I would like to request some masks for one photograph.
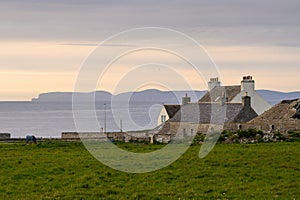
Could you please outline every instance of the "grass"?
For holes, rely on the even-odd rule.
[[[154,172],[143,174],[128,174],[111,169],[102,164],[89,154],[80,142],[45,142],[34,145],[26,145],[22,143],[0,143],[1,156],[0,161],[0,199],[300,199],[300,142],[295,142],[244,144],[217,144],[211,153],[203,159],[198,158],[200,146],[191,146],[187,152],[178,160],[166,168]],[[153,151],[162,147],[161,145],[123,144],[121,142],[118,146],[131,151],[146,152]]]

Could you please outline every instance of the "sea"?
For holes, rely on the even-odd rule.
[[[128,103],[124,102],[117,102],[112,105],[108,102],[97,102],[93,109],[85,109],[82,105],[81,115],[74,120],[73,107],[71,102],[31,102],[0,102],[0,133],[10,133],[12,138],[23,138],[27,135],[34,135],[40,138],[60,138],[62,132],[73,132],[78,131],[78,124],[86,123],[85,129],[79,131],[95,131],[94,125],[89,126],[88,123],[96,119],[99,126],[99,131],[104,129],[106,127],[106,132],[119,131],[125,131],[148,130],[157,127],[157,119],[162,106],[154,102],[132,102]]]

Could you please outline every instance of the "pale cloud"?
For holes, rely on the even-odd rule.
[[[26,42],[2,42],[0,46],[0,100],[29,100],[39,93],[55,91],[72,91],[75,83],[77,73],[80,67],[81,63],[88,55],[92,49],[91,47],[80,47],[74,48],[67,46],[61,46],[54,43],[44,42],[34,42],[30,43]]]
[[[53,71],[57,72],[64,71],[76,70],[79,68],[80,64],[85,57],[90,53],[93,47],[84,46],[80,46],[75,48],[68,46],[57,45],[56,43],[50,42],[12,42],[0,41],[0,70],[5,71],[9,70],[11,71],[15,70],[32,71],[44,71],[49,72]]]
[[[287,37],[284,39],[289,40],[295,38],[299,41],[299,35],[291,33],[291,30],[299,27],[299,23],[300,14],[298,10],[300,2],[296,0],[290,0],[282,2],[281,0],[256,0],[248,1],[232,0],[220,1],[216,0],[208,1],[198,1],[194,0],[182,1],[120,1],[69,1],[65,0],[61,1],[42,1],[30,0],[28,1],[0,1],[0,14],[1,32],[0,39],[59,40],[101,40],[114,33],[131,28],[147,26],[159,26],[172,28],[187,32],[191,29],[196,30],[197,34],[204,34],[205,28],[209,31],[219,31],[226,28],[224,38],[228,37],[234,42],[241,41],[245,36],[252,41],[251,37],[247,37],[247,32],[252,36],[261,38],[261,36],[284,35],[293,36],[293,38]],[[237,28],[233,30],[235,37],[231,38],[230,28]],[[255,35],[256,30],[263,31]],[[276,44],[279,41],[272,41]],[[283,40],[279,43],[286,43]],[[235,31],[237,30],[241,31],[241,33]],[[286,33],[277,33],[281,31]]]
[[[0,101],[13,100],[29,100],[34,97],[36,97],[40,93],[54,91],[70,91],[70,89],[74,87],[74,74],[70,73],[57,73],[49,72],[45,73],[35,72],[14,71],[12,72],[1,73],[0,78],[0,86],[1,84],[0,93]]]

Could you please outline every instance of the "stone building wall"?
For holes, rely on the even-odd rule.
[[[158,134],[170,134],[174,135],[178,134],[178,136],[193,136],[197,134],[198,133],[204,133],[211,132],[224,129],[222,125],[204,124],[191,123],[181,122],[170,122],[168,121]]]
[[[224,130],[234,131],[241,130],[246,130],[251,129],[260,130],[264,132],[278,132],[285,133],[291,131],[300,131],[300,120],[291,119],[289,120],[267,121],[262,121],[260,122],[256,121],[256,123],[228,123],[224,125]]]
[[[265,131],[278,131],[283,133],[291,131],[300,131],[300,120],[290,119],[288,120],[280,120],[276,121],[274,120],[265,122],[255,123],[250,123],[247,125],[252,126],[256,125],[260,126],[260,130]]]
[[[253,123],[225,123],[222,127],[221,125],[205,124],[182,123],[178,122],[169,122],[169,124],[160,131],[160,134],[170,134],[174,135],[178,133],[179,136],[194,136],[197,132],[205,134],[205,133],[210,132],[222,130],[234,131],[241,130],[246,130],[251,129],[260,130],[266,132],[277,132],[285,133],[289,131],[300,131],[300,120],[292,118],[288,120],[281,120],[268,122],[264,121]]]

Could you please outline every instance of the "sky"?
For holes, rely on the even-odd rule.
[[[21,1],[0,1],[0,101],[17,100],[29,100],[41,93],[60,91],[73,91],[81,68],[91,53],[97,49],[97,44],[116,34],[126,30],[144,27],[161,27],[176,30],[189,36],[202,45],[205,50],[217,67],[218,74],[224,85],[239,84],[243,75],[252,75],[256,82],[256,89],[267,89],[287,92],[300,90],[300,84],[298,80],[300,61],[300,14],[298,10],[300,6],[300,0],[254,0],[250,1],[240,0],[212,0],[208,1],[200,0],[174,1],[142,0],[129,1],[113,0],[72,0],[42,0],[35,0]],[[187,89],[205,90],[207,78],[197,74],[179,59],[163,52],[143,51],[131,54],[115,63],[95,88],[112,92],[122,92],[137,89],[151,88],[180,90]],[[159,35],[146,34],[146,38],[153,37],[153,40],[168,43],[170,49],[181,46],[187,52],[191,52],[194,60],[201,62],[202,57],[189,46]],[[117,50],[127,47],[133,47],[141,41],[132,39],[108,45],[98,56],[101,61]],[[134,66],[143,66],[130,74],[127,74]],[[147,82],[143,84],[141,77],[147,77]],[[178,73],[184,80],[179,82]],[[152,60],[159,64],[150,64]],[[189,80],[189,84],[184,84],[185,80]],[[99,66],[104,63],[98,62]]]

